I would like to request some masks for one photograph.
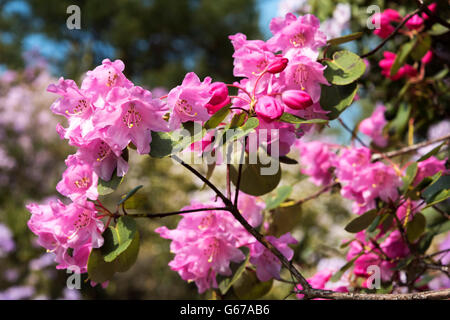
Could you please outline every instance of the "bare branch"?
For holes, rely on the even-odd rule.
[[[176,215],[188,213],[198,212],[205,211],[216,211],[214,210],[223,211],[228,211],[228,208],[224,207],[214,207],[212,208],[201,208],[193,209],[178,211],[163,213],[151,213],[133,214],[129,214],[130,217],[137,218],[161,218]]]
[[[408,153],[415,151],[419,149],[438,142],[443,141],[450,139],[450,134],[445,135],[439,138],[427,141],[426,141],[416,144],[397,150],[396,150],[382,154],[381,153],[375,154],[372,157],[372,162],[380,160],[383,158],[388,157],[386,158],[391,158]]]

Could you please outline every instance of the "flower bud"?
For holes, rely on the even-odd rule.
[[[430,50],[422,57],[421,61],[423,65],[424,63],[424,65],[429,63],[429,61],[430,63],[433,57],[433,54],[431,50]]]
[[[300,90],[287,90],[282,93],[282,100],[286,105],[292,109],[299,110],[305,109],[312,105],[314,103],[313,102],[309,94],[304,91]]]
[[[221,82],[215,82],[210,85],[210,88],[209,93],[213,95],[212,96],[210,100],[206,105],[209,114],[213,114],[226,105],[230,102],[230,99],[228,95],[228,89],[225,83]]]
[[[256,110],[257,115],[261,117],[267,121],[271,121],[280,118],[283,113],[283,107],[280,102],[276,99],[272,97],[268,96],[263,96],[258,99],[258,100],[255,107],[255,112]]]
[[[277,59],[268,65],[267,70],[267,72],[274,74],[276,74],[282,72],[286,67],[289,61],[287,58],[279,58]]]

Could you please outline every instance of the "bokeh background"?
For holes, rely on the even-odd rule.
[[[141,249],[137,263],[130,271],[116,276],[106,289],[83,283],[82,290],[68,290],[66,286],[67,272],[55,270],[52,254],[44,252],[35,242],[35,238],[25,225],[30,216],[24,205],[32,201],[41,201],[58,196],[55,187],[64,169],[64,158],[74,151],[55,133],[56,124],[64,120],[50,113],[49,107],[56,97],[46,91],[46,87],[61,76],[79,81],[86,71],[93,68],[105,58],[124,60],[126,66],[125,73],[134,83],[159,92],[164,92],[180,83],[187,71],[194,71],[201,77],[210,76],[216,81],[232,82],[233,48],[227,37],[241,31],[250,39],[266,39],[270,37],[269,20],[290,11],[300,13],[313,12],[323,23],[322,28],[330,38],[365,29],[364,39],[345,45],[351,50],[362,54],[379,41],[366,29],[367,7],[376,3],[381,8],[399,6],[400,13],[405,14],[411,1],[354,0],[350,1],[312,0],[88,0],[0,0],[0,299],[176,299],[209,298],[208,294],[198,295],[195,285],[186,283],[167,266],[172,257],[169,251],[169,241],[160,238],[153,230],[159,226],[175,227],[179,217],[150,221],[140,221],[139,228],[142,236]],[[313,273],[318,262],[328,257],[343,257],[344,253],[338,246],[346,236],[343,227],[349,216],[349,204],[335,194],[321,196],[320,200],[305,204],[299,212],[284,212],[280,226],[289,225],[294,236],[301,243],[296,248],[294,261],[302,265],[308,275]],[[131,155],[131,169],[125,181],[109,200],[111,204],[132,187],[141,184],[145,187],[139,193],[143,211],[161,212],[178,210],[195,198],[207,199],[213,195],[208,190],[198,191],[203,186],[168,159],[159,160]],[[383,83],[375,56],[364,78],[365,84],[358,101],[341,116],[350,127],[372,112],[376,102],[386,100],[397,91],[374,86],[370,83]],[[298,166],[286,166],[282,184],[294,184],[295,198],[303,198],[317,189],[301,175]],[[351,135],[335,125],[322,131],[321,138],[330,142],[349,143]],[[81,7],[81,30],[69,30],[66,26],[66,8],[73,3]],[[440,62],[448,65],[450,58],[445,48],[449,36],[434,42],[434,49]],[[288,292],[288,287],[277,283],[265,298],[283,298]],[[223,173],[219,169],[213,182],[223,187]],[[427,136],[429,127],[418,128],[417,135]],[[448,130],[449,124],[447,120],[440,130]]]

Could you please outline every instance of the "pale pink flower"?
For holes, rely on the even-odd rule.
[[[388,141],[384,134],[383,135],[383,130],[387,122],[384,116],[385,110],[386,112],[386,107],[382,105],[378,105],[370,117],[365,119],[360,123],[359,128],[360,131],[365,134],[372,138],[373,142],[380,147],[386,147],[388,142]]]

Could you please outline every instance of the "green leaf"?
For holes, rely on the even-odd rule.
[[[245,193],[255,196],[260,196],[268,193],[275,189],[278,185],[281,179],[281,170],[280,165],[281,164],[277,163],[276,174],[262,174],[262,170],[265,168],[266,170],[271,167],[271,164],[264,165],[258,160],[256,164],[243,164],[242,173],[240,183],[240,190]],[[233,164],[230,168],[230,179],[235,186],[237,184],[238,170]]]
[[[404,103],[402,103],[399,107],[397,111],[397,113],[394,120],[390,122],[389,123],[389,132],[393,131],[392,134],[396,134],[400,137],[406,128],[409,120],[410,118],[411,109],[411,105]]]
[[[116,272],[124,272],[130,269],[135,263],[137,259],[139,251],[140,245],[140,235],[138,231],[136,231],[132,240],[127,249],[120,254],[118,256],[113,262],[115,264]]]
[[[103,195],[101,196],[107,195],[112,193],[116,190],[123,180],[123,177],[120,177],[114,174],[113,174],[112,178],[108,181],[105,181],[100,178],[98,180],[98,184],[97,188],[99,195]]]
[[[124,196],[122,198],[118,203],[118,205],[120,205],[126,201],[131,197],[140,189],[144,186],[142,185],[140,185],[134,188]]]
[[[391,76],[394,76],[398,71],[405,63],[408,56],[412,50],[414,46],[415,42],[411,41],[407,43],[406,43],[400,47],[396,56],[396,58],[391,68],[390,73]]]
[[[309,119],[309,120],[301,118],[297,116],[290,113],[284,112],[280,118],[279,117],[279,121],[280,121],[293,124],[308,124],[323,123],[327,123],[328,121],[329,120],[321,119]]]
[[[293,164],[298,164],[298,161],[294,159],[290,158],[286,156],[280,156],[279,159],[280,162],[286,164],[295,165]]]
[[[333,60],[330,61],[326,60],[323,62],[328,66],[324,71],[324,75],[327,80],[331,83],[337,85],[347,85],[355,81],[361,77],[365,73],[366,66],[363,60],[357,55],[347,50],[338,51],[333,54]]]
[[[426,160],[432,156],[438,154],[442,146],[446,144],[446,142],[444,142],[438,146],[434,148],[430,151],[418,159],[417,162],[420,162]]]
[[[259,281],[256,275],[256,271],[246,269],[242,274],[236,281],[233,285],[233,291],[238,298],[242,300],[254,300],[262,297],[268,293],[272,287],[273,283],[273,279],[263,282]]]
[[[230,128],[224,131],[223,135],[222,140],[223,145],[231,141],[234,141],[246,136],[254,130],[259,125],[259,121],[256,117],[252,117],[247,120],[243,126],[236,128]]]
[[[321,85],[321,91],[320,104],[323,109],[331,112],[326,115],[331,120],[338,118],[341,113],[349,106],[350,106],[357,92],[358,88],[357,83],[353,83],[345,86],[329,86]]]
[[[428,33],[433,36],[438,36],[446,33],[450,31],[448,28],[438,23],[435,23],[432,27],[430,31]],[[447,20],[447,22],[450,22],[450,20]]]
[[[421,36],[420,37],[420,33],[414,45],[413,51],[412,49],[411,53],[411,57],[415,60],[418,61],[430,50],[431,46],[431,38],[429,35]]]
[[[418,169],[418,163],[416,162],[414,162],[407,167],[405,176],[403,178],[403,186],[402,188],[404,191],[405,194],[408,190],[409,191],[411,183],[413,182],[416,176]]]
[[[204,124],[204,128],[208,130],[216,128],[228,115],[230,112],[230,105],[227,105],[218,110],[217,112],[212,115],[208,121]]]
[[[250,258],[250,253],[247,247],[242,249],[247,249],[246,258],[239,266],[233,274],[233,277],[229,278],[230,277],[226,278],[219,283],[219,288],[221,292],[222,295],[225,295],[233,285],[241,276],[245,270],[247,265]]]
[[[360,38],[363,34],[363,32],[357,32],[355,33],[354,33],[336,38],[330,39],[327,42],[327,44],[332,45],[337,45],[348,42],[356,40]]]
[[[374,221],[377,216],[377,209],[373,209],[354,219],[349,223],[347,225],[345,228],[346,231],[352,233],[356,233],[361,231],[365,229]]]
[[[302,207],[297,205],[296,206],[280,207],[272,210],[270,215],[271,221],[269,227],[268,234],[278,237],[286,233],[291,231],[298,225],[301,220],[302,216]]]
[[[111,279],[116,271],[115,272],[115,267],[114,263],[109,263],[104,261],[104,257],[102,253],[100,248],[94,248],[90,253],[87,265],[89,279],[97,283],[102,283]]]
[[[150,156],[156,158],[163,158],[170,155],[172,151],[176,144],[176,142],[172,140],[172,138],[170,134],[166,132],[156,132],[152,131],[151,133],[152,139],[150,146]]]
[[[87,265],[89,279],[97,283],[102,283],[106,281],[111,280],[116,272],[123,272],[129,270],[136,261],[138,255],[139,249],[139,234],[137,231],[134,236],[132,241],[126,250],[121,253],[114,261],[106,263],[102,248],[94,248],[90,253]]]
[[[236,113],[232,118],[230,124],[230,128],[236,128],[241,126],[244,124],[247,114],[244,112],[240,112],[242,113]]]
[[[423,214],[419,212],[419,213],[415,214],[413,218],[407,225],[406,235],[409,242],[412,243],[419,238],[421,234],[425,231],[426,222],[426,218]]]
[[[292,186],[280,186],[276,191],[276,195],[273,197],[268,197],[266,200],[266,210],[271,210],[276,208],[289,197],[293,190]]]
[[[422,192],[422,196],[425,200],[427,204],[426,208],[427,207],[434,205],[438,203],[446,200],[450,195],[450,175],[441,176],[442,172],[440,172],[433,176],[433,182]]]
[[[183,129],[189,131],[190,135],[186,135],[185,132],[181,132],[181,134],[176,133],[158,132],[151,132],[152,140],[150,144],[150,156],[156,158],[163,158],[182,151],[193,143],[200,140],[205,136],[206,130],[203,128],[197,132],[194,131],[194,126],[193,122],[184,122],[183,125]]]
[[[118,254],[119,255],[127,249],[131,243],[135,235],[136,231],[136,223],[134,219],[128,216],[121,216],[118,220],[115,227],[110,227],[106,229],[103,235],[105,242],[102,248],[102,252],[104,256],[106,262],[110,262],[117,258]]]

